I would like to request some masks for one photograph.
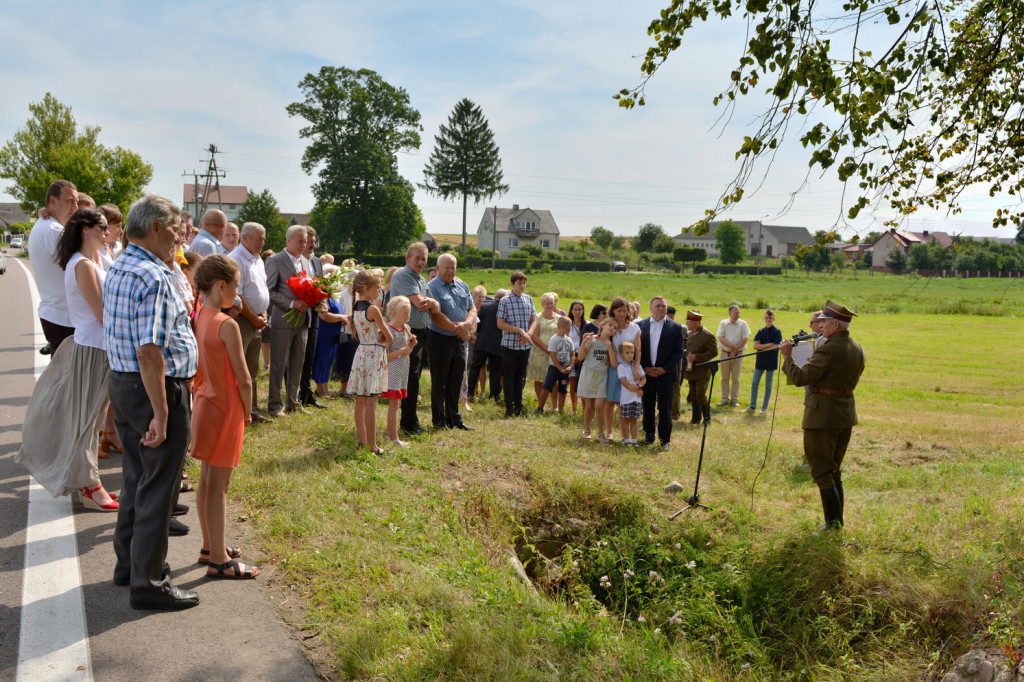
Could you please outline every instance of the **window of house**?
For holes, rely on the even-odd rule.
[[[540,244],[542,248],[551,248],[550,244],[550,240],[540,240]]]
[[[532,221],[524,221],[520,223],[522,228],[522,229],[529,230],[536,230],[537,226],[536,222]]]
[[[509,241],[509,246],[512,247],[518,247],[519,245],[518,239],[510,236]]]

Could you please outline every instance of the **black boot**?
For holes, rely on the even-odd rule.
[[[702,413],[701,406],[696,402],[691,403],[692,412],[691,425],[698,425],[701,421],[701,415]]]
[[[711,422],[711,412],[710,414],[711,407],[709,403],[702,406],[703,416],[705,423],[710,424]]]
[[[844,525],[844,519],[843,515],[845,504],[845,500],[842,482],[836,485],[836,488],[840,500],[839,513],[839,519],[840,525]]]
[[[842,527],[842,502],[837,488],[833,487],[828,489],[820,489],[820,495],[824,514],[826,530],[838,529]]]

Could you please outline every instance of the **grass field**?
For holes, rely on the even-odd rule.
[[[711,507],[667,520],[689,494],[667,495],[661,489],[673,479],[692,489],[701,433],[677,425],[670,452],[649,453],[583,443],[577,417],[553,415],[509,422],[496,405],[478,402],[466,419],[477,431],[433,434],[380,458],[357,451],[350,401],[331,400],[328,410],[252,427],[231,493],[238,519],[256,531],[266,583],[313,659],[330,677],[388,679],[802,679],[911,680],[942,672],[969,646],[999,647],[1020,658],[1024,572],[1021,389],[1024,380],[1024,283],[859,276],[858,280],[798,276],[770,278],[555,273],[530,275],[527,292],[559,291],[563,308],[575,297],[590,303],[620,294],[643,301],[664,292],[674,304],[701,306],[714,329],[730,301],[740,302],[753,328],[756,307],[776,306],[779,326],[788,335],[807,323],[807,311],[830,297],[860,308],[851,332],[865,347],[868,365],[857,393],[859,418],[845,468],[847,528],[836,537],[818,535],[821,503],[802,461],[800,421],[803,391],[778,381],[769,419],[744,417],[737,408],[716,410],[708,436],[701,496]],[[469,284],[505,285],[509,273],[459,272]],[[509,565],[511,555],[524,559],[535,580],[525,586]],[[421,421],[429,425],[428,374],[421,390]],[[744,366],[743,381],[748,387],[752,365]],[[377,410],[383,428],[386,405]]]

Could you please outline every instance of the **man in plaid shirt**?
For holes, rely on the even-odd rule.
[[[528,332],[536,314],[532,298],[524,293],[527,277],[521,272],[516,272],[511,277],[512,293],[502,298],[498,305],[497,318],[497,326],[502,332],[502,363],[504,382],[506,417],[525,415],[522,402],[532,341]]]
[[[130,605],[137,609],[181,610],[199,604],[198,594],[173,586],[165,560],[175,488],[179,482],[190,437],[190,396],[188,384],[197,371],[198,349],[188,321],[187,309],[172,288],[163,262],[175,247],[181,212],[170,199],[150,193],[132,205],[124,225],[129,244],[109,269],[103,287],[103,315],[105,339],[111,371],[109,390],[117,430],[123,444],[123,485],[114,540],[116,559],[114,583],[131,586]]]

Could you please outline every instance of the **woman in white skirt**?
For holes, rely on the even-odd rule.
[[[99,251],[106,246],[107,221],[99,210],[86,208],[78,210],[69,220],[58,242],[55,259],[65,271],[65,285],[70,316],[75,330],[74,337],[61,344],[37,383],[27,410],[23,428],[23,443],[16,459],[54,498],[76,491],[86,508],[116,512],[119,503],[102,486],[99,475],[97,453],[99,436],[108,403],[109,366],[105,349],[102,315],[102,286],[105,273],[100,266]]]

